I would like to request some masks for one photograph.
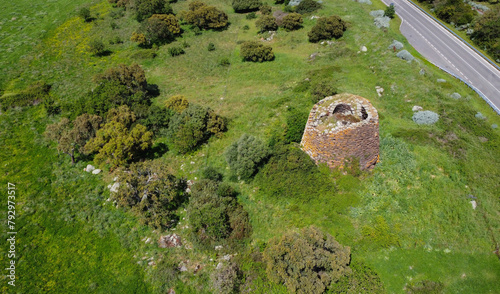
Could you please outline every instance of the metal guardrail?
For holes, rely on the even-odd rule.
[[[406,0],[410,3],[426,14],[428,16],[438,23],[448,31],[477,53],[500,71],[500,67],[487,57],[458,35],[447,27],[440,21],[428,13],[412,1],[410,0]],[[488,98],[478,89],[453,73],[437,65],[436,66],[445,72],[449,74],[462,82],[477,93],[484,100],[492,107],[495,112],[500,115],[500,109],[492,103],[490,99]]]
[[[445,72],[449,74],[462,82],[473,90],[491,106],[495,112],[500,115],[500,109],[496,106],[479,90],[470,84],[459,77],[453,73],[445,69],[440,67],[441,66],[435,65],[439,68]]]

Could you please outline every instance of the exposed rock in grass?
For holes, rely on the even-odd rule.
[[[420,106],[416,105],[414,107],[413,105],[412,111],[416,112],[414,111],[420,111],[424,109]]]
[[[485,120],[486,118],[481,112],[477,112],[475,116],[477,119]]]
[[[402,43],[396,40],[392,40],[394,41],[388,46],[388,50],[389,49],[393,50],[395,48],[396,50],[400,50],[405,46]]]
[[[181,237],[176,234],[174,232],[174,234],[163,236],[162,235],[158,241],[158,246],[161,248],[169,248],[178,247],[182,246]]]
[[[439,119],[439,115],[437,113],[430,111],[417,111],[419,112],[415,112],[412,118],[415,123],[420,124],[432,124],[436,123]]]
[[[413,61],[415,59],[407,50],[403,50],[399,52],[398,52],[396,56],[400,58],[409,62]]]
[[[372,11],[368,14],[371,14],[369,15],[375,18],[379,17],[383,17],[385,12],[383,11],[385,10],[375,10],[373,11]]]
[[[452,93],[450,96],[455,99],[460,99],[461,97],[461,95],[460,94],[455,92],[456,93]]]
[[[447,81],[444,79],[437,79],[437,82],[440,83],[444,83]]]
[[[369,0],[355,0],[353,1],[363,4],[373,5],[371,4],[373,3]]]
[[[376,17],[374,20],[374,24],[379,28],[388,28],[390,23],[390,18],[386,16],[381,16],[383,17]]]

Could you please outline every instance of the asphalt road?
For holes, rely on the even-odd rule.
[[[451,72],[473,86],[489,99],[491,103],[496,106],[496,110],[500,115],[500,70],[495,67],[447,30],[409,2],[405,0],[381,0],[387,5],[394,2],[396,14],[403,20],[400,29],[402,33],[413,47],[432,63]]]

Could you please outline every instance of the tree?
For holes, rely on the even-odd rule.
[[[135,63],[130,66],[124,65],[126,64],[121,64],[116,67],[107,69],[104,73],[95,75],[93,79],[94,82],[99,84],[105,81],[115,81],[127,88],[130,94],[134,94],[138,92],[147,92],[148,85],[146,79],[144,70],[137,64]]]
[[[145,47],[151,47],[154,45],[161,45],[173,41],[177,35],[179,35],[181,31],[179,23],[175,16],[170,14],[153,14],[152,16],[142,23],[137,32],[134,32],[132,35],[131,40],[139,43],[140,46]]]
[[[350,248],[343,246],[334,240],[332,236],[324,233],[314,227],[309,227],[301,230],[300,234],[295,232],[289,232],[285,234],[280,238],[275,238],[270,241],[264,252],[264,260],[266,263],[266,272],[270,280],[279,284],[283,284],[288,288],[289,292],[296,293],[323,293],[330,285],[352,271],[349,267],[350,259]]]
[[[190,105],[188,108],[173,117],[170,123],[168,131],[168,140],[171,147],[178,152],[183,154],[193,150],[200,144],[206,141],[213,135],[220,135],[226,128],[226,124],[223,118],[215,114],[213,110],[196,105]]]
[[[235,12],[239,13],[243,13],[247,12],[256,11],[262,6],[262,2],[259,0],[233,0],[232,2],[232,6]]]
[[[185,96],[181,95],[175,95],[171,97],[165,102],[165,106],[170,109],[178,113],[180,113],[189,107],[189,103]]]
[[[167,172],[168,168],[162,162],[145,161],[145,162],[132,164],[127,172],[120,173],[117,182],[121,183],[115,197],[119,206],[130,209],[140,217],[141,222],[156,229],[165,229],[173,226],[178,219],[176,212],[177,208],[187,200],[187,196],[185,191],[187,187],[186,181],[175,177]]]
[[[250,235],[251,229],[248,218],[248,215],[241,205],[236,200],[235,196],[226,196],[220,192],[224,190],[219,189],[221,184],[208,180],[201,180],[193,185],[189,204],[187,208],[187,215],[197,241],[203,244],[211,244],[215,242],[227,239],[232,240],[240,240]]]
[[[168,2],[164,0],[135,0],[135,5],[136,17],[137,21],[141,22],[146,19],[150,18],[154,14],[172,14],[173,11]]]
[[[79,116],[72,122],[66,118],[61,119],[58,123],[48,125],[44,134],[49,139],[57,142],[57,150],[66,154],[71,157],[72,164],[75,164],[75,151],[83,152],[83,147],[89,139],[95,137],[97,131],[100,127],[102,122],[102,117],[94,115],[84,114]]]
[[[246,41],[241,46],[241,55],[245,61],[262,62],[266,61],[270,61],[274,59],[274,53],[272,52],[272,48],[268,46],[264,46],[264,45],[256,41]]]
[[[272,7],[268,5],[262,5],[259,9],[259,10],[262,14],[263,15],[271,15],[272,13]]]
[[[303,19],[301,14],[297,13],[290,13],[283,17],[282,22],[282,26],[288,31],[296,30],[302,27]]]
[[[141,152],[149,148],[152,144],[152,140],[153,134],[149,131],[143,125],[137,124],[129,130],[130,124],[135,121],[135,115],[131,113],[128,107],[124,105],[115,110],[111,111],[106,124],[96,132],[96,137],[87,142],[84,148],[86,154],[96,153],[94,160],[97,164],[108,163],[113,167],[117,167],[126,164],[126,163],[139,157]]]
[[[394,4],[391,3],[385,10],[384,12],[384,16],[386,16],[392,19],[395,17],[395,8]]]
[[[228,17],[226,13],[220,10],[213,6],[207,6],[204,2],[195,1],[189,4],[189,10],[182,13],[182,16],[186,22],[199,28],[207,30],[210,29],[220,29],[225,28],[228,24]]]
[[[92,19],[90,11],[90,9],[86,7],[83,7],[79,9],[77,15],[82,18],[85,22],[90,22]]]
[[[278,25],[275,18],[273,16],[269,15],[262,15],[256,22],[256,26],[259,28],[260,32],[270,31],[274,31],[278,29]]]
[[[225,153],[226,162],[227,162],[232,172],[240,178],[243,179],[249,179],[255,174],[259,165],[269,155],[269,151],[266,145],[260,140],[253,136],[243,134],[238,140],[228,147]]]
[[[497,7],[484,13],[477,21],[474,26],[474,31],[471,36],[472,40],[481,47],[486,49],[495,59],[500,60],[500,7]]]
[[[318,19],[317,23],[308,34],[309,41],[314,43],[318,42],[322,40],[329,40],[333,38],[337,39],[343,36],[343,32],[347,29],[346,23],[338,16],[330,16],[328,17],[323,17]]]
[[[295,109],[290,107],[286,114],[286,124],[287,124],[285,136],[285,142],[290,143],[295,142],[299,143],[301,141],[304,131],[308,118],[308,113],[299,111]]]

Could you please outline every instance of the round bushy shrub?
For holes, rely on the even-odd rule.
[[[213,6],[207,6],[204,2],[195,1],[189,4],[189,10],[182,13],[182,16],[186,22],[201,29],[220,29],[225,28],[228,24],[228,17],[226,13],[220,10]]]
[[[284,284],[290,293],[323,293],[331,284],[336,282],[345,275],[351,273],[349,266],[350,260],[350,248],[342,246],[331,235],[323,233],[318,229],[314,227],[302,229],[300,233],[292,232],[287,233],[280,238],[275,238],[270,241],[263,254],[266,265],[266,271],[270,280],[278,284]]]
[[[259,0],[233,0],[232,2],[232,6],[235,12],[240,13],[255,11],[256,11],[262,6],[262,2]]]
[[[316,103],[322,99],[329,96],[333,96],[333,95],[337,94],[337,90],[335,86],[329,81],[325,80],[317,83],[311,88],[311,96],[314,103]]]
[[[278,25],[275,18],[273,16],[269,15],[263,15],[256,21],[256,25],[260,32],[271,31],[275,31],[278,29]]]
[[[211,43],[209,43],[207,49],[209,51],[215,51],[216,49],[215,44]]]
[[[169,4],[166,0],[135,0],[134,6],[136,13],[136,19],[140,22],[151,17],[154,14],[172,14],[173,11]]]
[[[412,118],[415,123],[420,124],[432,124],[436,123],[439,119],[439,115],[437,113],[430,111],[417,111],[419,112],[415,112]]]
[[[333,38],[337,39],[343,36],[344,31],[347,29],[346,23],[338,16],[330,16],[328,17],[323,17],[319,19],[317,23],[308,34],[309,41],[314,43],[318,42],[322,40],[329,40]]]
[[[272,11],[272,10],[271,6],[267,5],[264,5],[260,7],[259,10],[262,14],[263,15],[271,15]]]
[[[77,15],[82,18],[85,22],[88,22],[93,19],[91,17],[90,9],[86,7],[83,7],[79,9]]]
[[[252,13],[248,13],[245,17],[245,18],[251,20],[249,19],[253,19],[257,18],[257,16],[255,12],[250,12]]]
[[[297,13],[291,13],[283,17],[282,22],[282,27],[288,31],[296,30],[302,27],[303,19],[301,14]]]
[[[168,50],[168,52],[172,57],[181,55],[185,53],[184,49],[181,47],[170,47]]]
[[[245,61],[262,62],[266,61],[270,61],[274,59],[274,54],[270,46],[265,46],[257,41],[246,41],[241,46],[241,55]]]
[[[321,4],[313,0],[303,0],[296,6],[295,11],[296,12],[302,14],[310,13],[315,11],[321,8]]]
[[[89,41],[89,52],[96,56],[101,56],[106,52],[104,43],[100,40],[94,40],[96,39]]]
[[[165,102],[165,106],[170,109],[178,113],[180,113],[186,109],[187,107],[188,109],[189,104],[188,100],[182,95],[175,95],[171,97]]]
[[[225,157],[232,173],[239,177],[241,179],[249,179],[255,174],[259,165],[269,155],[269,151],[266,145],[260,140],[253,136],[243,134],[238,140],[228,147],[225,153]]]

